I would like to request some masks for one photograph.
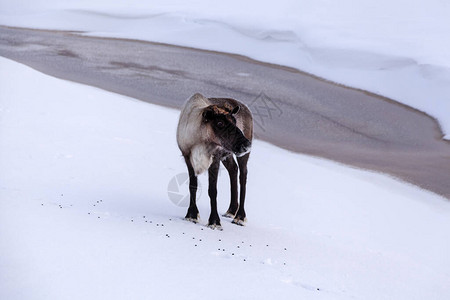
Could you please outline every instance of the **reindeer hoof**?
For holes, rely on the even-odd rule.
[[[197,208],[195,207],[189,207],[189,208],[185,217],[185,220],[195,223],[198,223],[200,218],[199,212]]]
[[[244,226],[246,224],[247,220],[247,218],[235,217],[232,222],[232,223],[240,226]]]
[[[223,217],[230,218],[234,218],[235,214],[230,213],[232,212],[227,211],[226,213],[222,215]]]
[[[216,230],[223,231],[223,229],[221,225],[219,224],[209,224],[208,227],[209,228],[213,230]]]
[[[199,222],[199,217],[195,218],[187,217],[185,217],[185,220],[196,224],[197,223]]]
[[[199,222],[200,217],[199,213],[193,214],[195,213],[191,213],[187,212],[189,213],[185,216],[185,220],[190,222],[197,223]]]
[[[209,219],[208,226],[209,228],[214,229],[222,230],[222,229],[219,216],[216,214],[212,214]]]

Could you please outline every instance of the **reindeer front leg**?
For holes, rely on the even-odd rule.
[[[220,164],[220,160],[215,157],[208,171],[209,179],[209,183],[208,194],[210,198],[211,206],[211,213],[209,219],[208,226],[213,229],[222,229],[221,226],[220,219],[218,214],[217,205],[217,181],[219,168]]]
[[[248,153],[243,156],[237,158],[237,159],[239,167],[240,195],[240,199],[239,208],[233,221],[231,221],[235,224],[243,226],[245,224],[246,220],[246,215],[244,207],[246,194],[247,171],[247,164],[249,157],[250,153]]]
[[[190,205],[187,212],[185,219],[192,222],[197,223],[199,218],[199,212],[196,203],[196,195],[198,183],[197,180],[197,176],[196,176],[193,168],[189,158],[188,156],[184,156],[185,160],[188,169],[189,177],[189,181],[190,201]]]

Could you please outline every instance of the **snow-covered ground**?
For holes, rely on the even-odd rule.
[[[328,161],[292,153],[255,140],[250,160],[247,203],[248,225],[240,228],[222,217],[223,231],[214,231],[204,226],[209,214],[209,201],[205,192],[201,193],[199,202],[202,224],[193,224],[181,219],[187,209],[176,205],[169,199],[170,181],[186,170],[175,141],[175,131],[179,112],[86,86],[53,78],[0,57],[0,299],[16,300],[27,299],[231,299],[450,299],[450,203],[444,198],[380,174],[354,169]],[[222,169],[219,181],[219,210],[225,213],[229,198],[228,176]],[[203,174],[200,179],[204,191],[208,180]],[[181,195],[187,192],[187,184],[180,186]]]
[[[450,2],[443,0],[367,0],[363,1],[345,0],[338,1],[328,0],[313,1],[303,0],[254,0],[246,1],[234,0],[213,2],[206,0],[189,1],[175,0],[154,1],[130,0],[126,1],[86,0],[0,0],[0,24],[26,27],[85,31],[89,35],[140,39],[242,54],[262,61],[291,66],[336,82],[370,91],[389,97],[425,112],[438,119],[444,131],[450,140],[450,49]]]

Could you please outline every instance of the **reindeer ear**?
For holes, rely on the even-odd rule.
[[[206,121],[208,121],[214,118],[213,117],[214,114],[212,110],[208,108],[206,108],[203,112],[202,114],[203,118]]]
[[[237,114],[240,110],[240,106],[239,105],[235,107],[234,107],[231,113],[232,115]]]

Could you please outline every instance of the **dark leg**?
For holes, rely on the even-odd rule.
[[[196,176],[193,168],[189,158],[189,157],[184,156],[185,160],[188,169],[189,177],[189,181],[190,201],[190,205],[189,207],[185,218],[190,221],[197,223],[199,217],[199,213],[198,209],[196,205],[197,180],[197,176]]]
[[[249,157],[249,153],[245,155],[237,158],[237,159],[239,167],[240,195],[240,199],[239,208],[233,221],[233,223],[240,225],[244,225],[244,224],[246,220],[246,214],[244,208],[246,192],[247,170],[247,164]]]
[[[220,228],[221,224],[220,225],[220,220],[217,209],[217,180],[220,163],[220,159],[214,159],[214,160],[210,167],[208,171],[209,177],[209,184],[208,193],[210,198],[211,206],[211,213],[209,219],[208,226],[214,229],[216,228]]]
[[[232,155],[230,155],[224,160],[222,162],[226,168],[229,174],[230,179],[231,193],[231,198],[230,205],[227,211],[224,215],[225,217],[234,218],[238,209],[238,189],[237,191],[238,185],[237,180],[238,170],[238,166],[235,161]]]

